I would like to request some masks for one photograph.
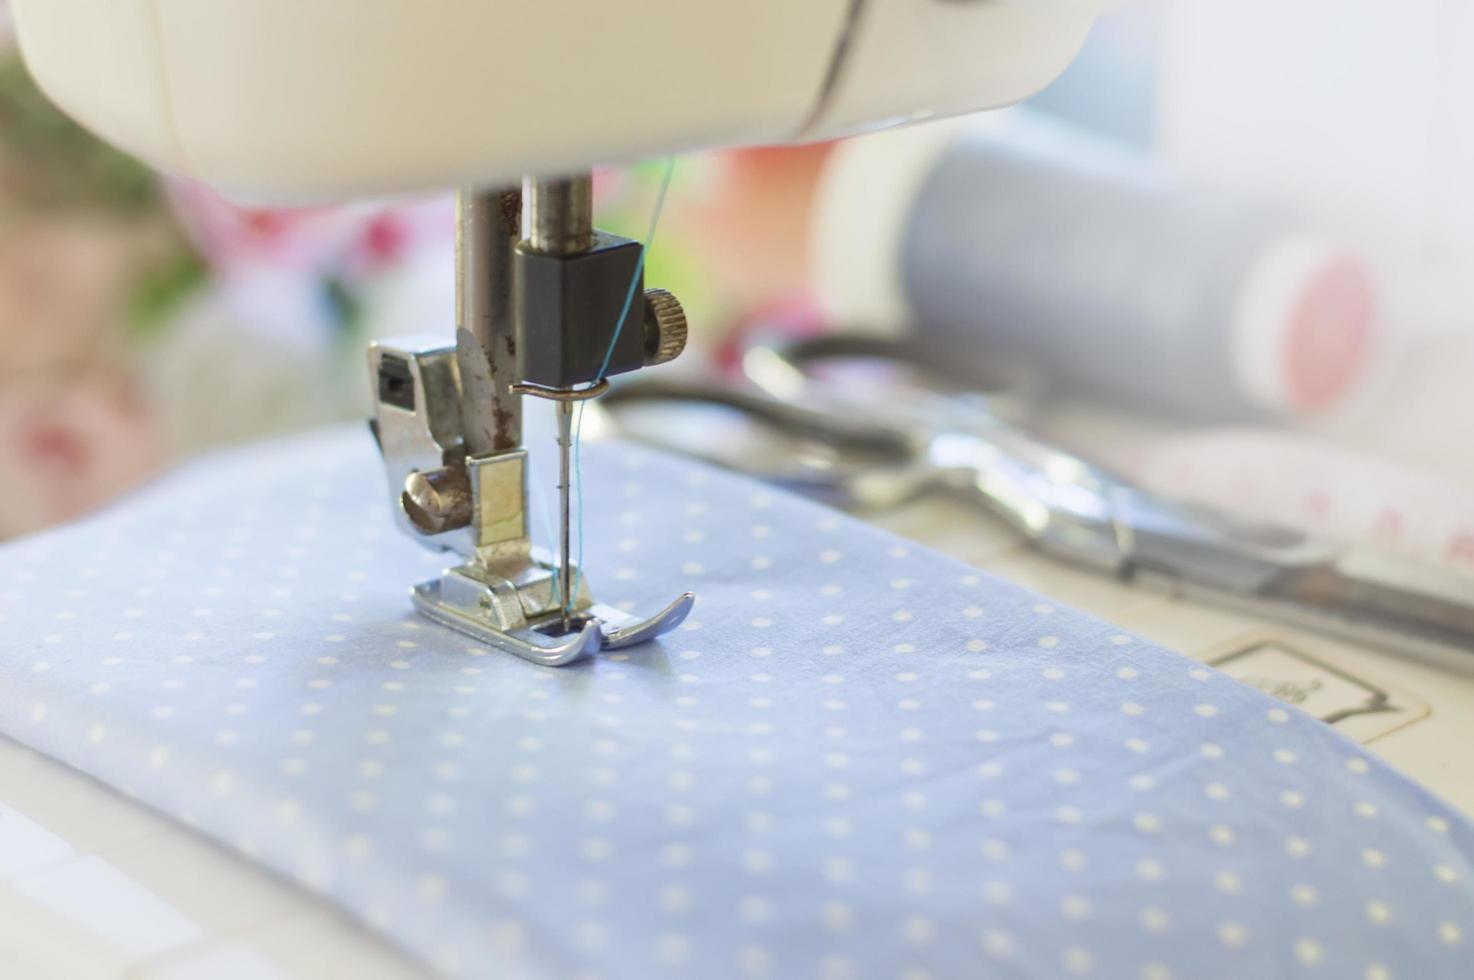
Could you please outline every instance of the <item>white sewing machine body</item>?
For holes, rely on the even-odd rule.
[[[702,147],[813,140],[889,123],[995,107],[1027,97],[1055,77],[1076,53],[1092,21],[1094,3],[941,3],[934,0],[744,0],[633,0],[627,3],[350,0],[16,0],[12,5],[21,50],[38,82],[59,105],[106,139],[171,173],[193,177],[248,198],[278,200],[341,198],[570,172],[589,165]]]

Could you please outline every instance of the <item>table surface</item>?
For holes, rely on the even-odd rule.
[[[0,737],[0,974],[7,977],[250,980],[274,978],[398,978],[422,976],[423,969],[338,913],[285,882],[74,771]],[[960,502],[932,498],[886,514],[874,523],[1039,592],[1055,602],[1079,608],[1235,674],[1335,723],[1466,813],[1474,814],[1474,770],[1461,746],[1474,744],[1474,673],[1458,674],[1265,621],[1137,589],[1035,554],[1016,534]]]

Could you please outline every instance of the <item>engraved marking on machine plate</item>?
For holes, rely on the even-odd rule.
[[[1353,674],[1300,651],[1275,638],[1258,637],[1234,643],[1226,653],[1208,659],[1209,664],[1238,680],[1275,697],[1337,727],[1365,744],[1430,716],[1429,705],[1408,692],[1388,687],[1384,682]]]

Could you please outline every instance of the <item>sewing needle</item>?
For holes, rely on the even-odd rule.
[[[560,477],[558,485],[560,512],[560,545],[559,584],[562,611],[562,630],[565,634],[570,631],[573,600],[571,589],[572,582],[570,510],[571,492],[571,469],[570,465],[573,401],[560,399],[557,403],[557,415],[560,470]]]

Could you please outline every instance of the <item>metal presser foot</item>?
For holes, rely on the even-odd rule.
[[[587,653],[633,646],[676,628],[691,611],[695,595],[686,593],[646,620],[594,602],[585,577],[570,563],[570,437],[573,404],[607,390],[606,376],[672,360],[684,348],[687,324],[678,302],[662,290],[641,291],[640,244],[592,229],[590,179],[527,181],[524,191],[463,192],[459,198],[457,247],[458,327],[454,344],[433,340],[376,342],[369,348],[376,410],[371,425],[383,456],[393,510],[401,529],[428,547],[458,553],[465,562],[412,589],[413,604],[427,617],[519,657],[548,666],[562,666]],[[560,556],[557,562],[531,544],[528,529],[527,450],[521,447],[522,395],[549,398],[557,404],[560,460]]]

